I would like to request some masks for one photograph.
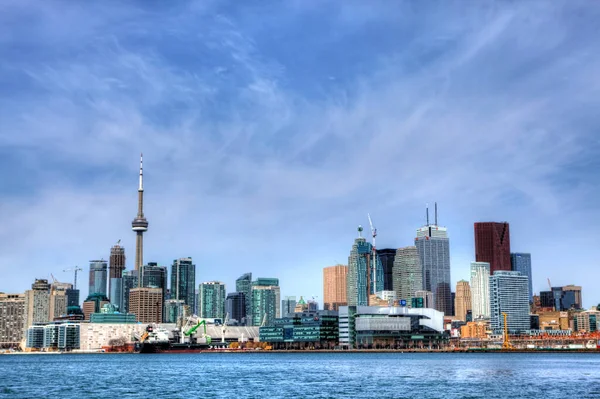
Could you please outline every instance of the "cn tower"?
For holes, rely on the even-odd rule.
[[[142,161],[143,157],[141,153],[140,158],[139,185],[138,192],[138,210],[136,218],[132,221],[132,230],[136,232],[136,242],[135,265],[135,270],[139,273],[143,265],[143,234],[148,228],[148,222],[144,216],[143,209],[143,168]]]

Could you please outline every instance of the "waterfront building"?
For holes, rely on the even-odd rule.
[[[399,248],[396,253],[394,268],[394,289],[396,293],[396,298],[401,301],[405,300],[409,305],[416,292],[423,289],[423,271],[417,247],[413,246]]]
[[[383,282],[384,278],[382,264],[377,255],[373,260],[373,249],[372,244],[367,242],[362,236],[363,227],[359,226],[358,229],[359,237],[355,239],[348,260],[347,289],[347,304],[352,305],[364,306],[368,305],[369,297],[379,291],[383,290]]]
[[[110,302],[114,304],[121,301],[121,293],[119,292],[121,289],[121,280],[122,274],[125,269],[125,248],[119,245],[120,241],[112,247],[111,247],[109,259],[109,287],[108,289]],[[113,290],[115,294],[113,297]]]
[[[251,325],[256,326],[262,326],[264,321],[266,325],[270,325],[277,316],[277,312],[279,305],[279,287],[270,285],[254,285],[257,283],[253,283],[251,296],[252,300],[251,313],[252,317],[252,321]]]
[[[323,292],[324,310],[337,310],[341,306],[347,305],[347,286],[348,266],[344,265],[334,265],[336,266],[325,267],[323,270]]]
[[[245,273],[236,280],[236,291],[244,294],[245,301],[246,305],[246,310],[245,315],[246,321],[245,325],[251,325],[252,319],[252,283],[252,273]]]
[[[596,310],[586,310],[588,311],[579,312],[574,315],[574,330],[579,332],[586,333],[592,333],[600,331],[600,311]]]
[[[447,315],[451,314],[452,309],[450,259],[449,240],[447,228],[438,225],[437,216],[437,205],[436,203],[434,224],[429,223],[429,215],[427,210],[427,224],[417,230],[417,235],[414,241],[415,246],[418,252],[422,269],[422,286],[416,289],[432,292],[434,304],[433,308]]]
[[[415,296],[413,299],[419,299],[421,300],[416,302],[419,304],[422,304],[422,306],[415,306],[417,307],[430,308],[434,308],[434,306],[433,293],[429,291],[425,290],[419,290],[415,291]]]
[[[43,338],[43,347],[49,349],[58,349],[58,324],[52,323],[51,324],[47,324],[42,327],[44,327]]]
[[[383,282],[383,291],[393,291],[393,267],[396,254],[396,249],[390,248],[386,248],[384,249],[377,249],[376,251],[379,258],[382,264],[383,274],[384,277]]]
[[[226,311],[229,315],[229,318],[233,325],[236,321],[238,325],[246,325],[246,298],[244,293],[240,292],[234,292],[228,294],[226,300]]]
[[[199,286],[199,309],[198,316],[201,318],[218,318],[224,320],[225,318],[225,309],[226,289],[224,283],[217,281],[203,282]]]
[[[136,234],[136,249],[134,270],[139,272],[139,271],[143,265],[143,235],[148,229],[149,224],[144,215],[143,208],[143,195],[144,191],[143,186],[143,162],[142,155],[140,155],[139,183],[138,190],[138,211],[136,216],[132,223],[132,229]],[[137,282],[141,284],[141,280]]]
[[[489,321],[471,321],[460,327],[460,334],[461,338],[465,339],[467,338],[484,339],[488,338]]]
[[[136,315],[136,320],[141,323],[162,323],[163,307],[163,296],[161,288],[135,288],[130,290],[129,307],[129,312]]]
[[[527,276],[529,280],[529,292],[530,304],[533,303],[533,290],[532,277],[531,254],[529,253],[510,253],[511,263],[511,270],[520,272],[523,275]]]
[[[472,312],[474,320],[481,319],[488,319],[490,316],[490,301],[489,303],[490,295],[489,290],[490,264],[486,262],[471,262],[470,273],[471,271],[471,279],[470,277],[471,287]]]
[[[72,290],[73,285],[69,283],[54,282],[51,285],[49,301],[49,319],[50,321],[67,313],[68,301],[69,303],[67,294],[69,290]]]
[[[83,307],[82,310],[84,314],[85,320],[89,321],[92,313],[99,313],[103,306],[110,303],[108,298],[106,295],[99,293],[95,293],[89,295],[83,303]]]
[[[491,322],[491,328],[495,334],[499,334],[503,333],[504,325],[503,313],[507,314],[508,329],[510,334],[519,334],[524,332],[530,328],[528,289],[528,277],[522,275],[518,272],[508,271],[496,271],[489,279],[490,300]]]
[[[35,323],[45,323],[49,321],[50,317],[50,308],[49,304],[50,300],[50,285],[46,279],[36,279],[32,285],[32,289],[25,292],[25,329],[34,324]]]
[[[107,295],[107,277],[108,265],[106,261],[102,260],[90,260],[89,277],[89,289],[88,291],[89,295],[96,293]]]
[[[80,323],[63,323],[59,325],[58,334],[58,349],[67,351],[80,348]]]
[[[282,300],[281,309],[281,314],[283,318],[288,317],[289,317],[295,313],[295,308],[297,303],[296,296],[287,296]]]
[[[193,314],[196,308],[195,304],[196,270],[196,266],[193,262],[191,257],[175,259],[172,264],[171,275],[171,290],[170,288],[171,299],[183,300],[187,309],[186,314]]]
[[[129,302],[130,290],[138,287],[138,271],[134,270],[129,271],[125,271],[122,273],[121,286],[121,302],[119,307],[120,311],[125,313],[129,312]]]
[[[32,325],[27,328],[26,333],[26,347],[31,348],[35,348],[39,349],[43,348],[44,344],[44,325]]]
[[[332,349],[337,345],[339,338],[339,325],[337,311],[309,311],[301,313],[293,313],[288,316],[274,319],[271,325],[259,328],[259,332],[260,342],[267,342],[275,349]]]
[[[456,290],[455,303],[456,319],[467,322],[467,314],[471,309],[471,290],[468,281],[462,280],[457,283]]]
[[[392,349],[413,348],[439,348],[447,342],[444,333],[444,314],[434,309],[421,308],[362,306],[342,306],[339,312],[339,342],[342,347],[353,349],[367,349],[388,348]]]
[[[506,222],[499,223],[495,222],[480,222],[474,224],[476,261],[479,262],[486,262],[490,264],[490,275],[499,270],[508,271],[512,270],[510,255],[510,239],[509,224]]]
[[[25,327],[24,323],[25,319],[25,294],[10,294],[0,293],[0,348],[11,348],[18,347],[24,335]]]

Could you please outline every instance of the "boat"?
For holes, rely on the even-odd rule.
[[[182,329],[181,339],[177,334],[171,340],[169,330],[155,325],[148,325],[145,331],[135,345],[135,353],[190,353],[199,352],[211,349],[211,337],[205,333],[200,337],[192,338],[193,334],[200,325],[204,324],[204,321],[200,321],[194,326],[187,330]]]

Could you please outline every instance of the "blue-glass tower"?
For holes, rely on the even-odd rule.
[[[369,295],[373,294],[384,289],[384,274],[383,267],[378,255],[374,253],[372,244],[367,242],[362,235],[362,227],[358,227],[359,237],[355,239],[348,261],[347,298],[349,306],[369,306]]]
[[[517,271],[524,275],[528,277],[529,281],[529,302],[533,303],[532,273],[531,260],[531,253],[511,253],[510,255],[512,271]]]

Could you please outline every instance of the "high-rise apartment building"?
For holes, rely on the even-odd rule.
[[[25,292],[25,330],[35,323],[45,323],[50,321],[50,285],[46,279],[36,279],[32,285],[32,289]]]
[[[148,229],[149,224],[144,215],[143,208],[143,195],[144,191],[143,186],[143,162],[142,155],[140,155],[139,185],[138,188],[138,211],[135,218],[132,222],[132,229],[136,234],[136,250],[134,270],[139,271],[143,265],[143,235]],[[141,284],[141,280],[137,282]]]
[[[396,249],[385,248],[387,249],[377,249],[376,251],[379,258],[382,264],[383,274],[383,291],[393,291],[393,267],[396,254]]]
[[[189,315],[195,311],[195,296],[196,266],[192,261],[192,257],[187,258],[181,258],[173,261],[171,272],[171,287],[170,291],[171,299],[178,299],[183,300],[188,308]]]
[[[235,320],[240,325],[244,325],[247,323],[246,318],[246,298],[244,293],[240,292],[234,292],[228,294],[226,300],[226,310],[229,315],[231,321]]]
[[[423,271],[417,247],[413,246],[399,248],[397,251],[394,264],[394,290],[396,293],[396,298],[401,301],[406,300],[407,304],[410,304],[412,299],[415,295],[416,291],[423,290]]]
[[[456,313],[455,316],[457,320],[467,321],[467,315],[468,311],[471,311],[471,291],[469,282],[462,280],[457,282],[455,299],[455,309]]]
[[[224,283],[217,281],[211,281],[209,282],[204,282],[199,285],[199,301],[198,308],[199,306],[198,316],[201,318],[219,318],[223,320],[225,319],[225,309],[226,289]]]
[[[427,210],[427,224],[417,230],[417,235],[414,242],[419,254],[422,269],[423,289],[432,292],[433,296],[434,304],[433,308],[447,315],[451,314],[452,309],[450,259],[449,240],[447,229],[438,225],[437,216],[437,205],[436,203],[434,224],[429,223],[429,214]]]
[[[90,260],[89,279],[89,288],[88,295],[97,293],[107,296],[107,281],[108,265],[106,261],[102,260]]]
[[[373,247],[362,235],[363,228],[358,226],[359,237],[354,241],[348,260],[347,289],[346,293],[347,297],[347,302],[349,306],[369,306],[369,296],[383,290],[383,286],[384,276],[382,264],[378,256],[373,259]]]
[[[511,263],[511,270],[520,272],[523,275],[527,276],[529,280],[529,293],[530,303],[533,303],[533,292],[532,275],[531,258],[531,254],[527,253],[510,253]]]
[[[25,319],[25,294],[10,294],[0,293],[0,348],[17,348],[24,336],[25,327],[24,323]]]
[[[347,286],[348,266],[344,265],[334,265],[336,266],[325,267],[323,270],[323,292],[324,310],[338,310],[340,306],[347,306]]]
[[[73,285],[69,283],[53,282],[51,286],[49,302],[49,320],[51,321],[63,315],[67,315],[67,309],[69,300],[67,295],[72,289]]]
[[[530,329],[528,286],[528,278],[519,272],[507,271],[496,271],[489,279],[490,300],[491,322],[490,326],[494,333],[503,333],[504,325],[503,313],[507,314],[508,329],[510,334],[519,334]]]
[[[164,315],[163,320],[164,318],[165,323],[177,323],[180,317],[186,318],[187,315],[184,312],[184,301],[182,300],[169,299],[169,300],[164,301],[165,305],[164,306]]]
[[[125,269],[125,248],[121,246],[118,243],[112,247],[111,246],[109,261],[109,286],[108,291],[110,300],[114,305],[116,301],[120,302],[120,298],[117,298],[118,292],[121,288],[114,288],[116,284],[120,286],[121,280],[113,281],[113,279],[121,279],[122,273]],[[116,295],[113,296],[113,292],[114,290]]]
[[[296,296],[287,296],[280,302],[282,302],[281,307],[281,316],[284,317],[290,317],[294,314],[296,305],[297,304],[297,300]]]
[[[509,224],[506,222],[499,223],[495,222],[480,222],[474,224],[476,260],[478,262],[486,262],[490,264],[490,273],[492,274],[496,271],[500,270],[507,271],[511,271],[510,246],[510,239]]]
[[[236,292],[240,292],[244,294],[246,310],[245,315],[246,321],[246,325],[251,325],[252,319],[252,283],[252,273],[245,273],[236,280]]]
[[[130,290],[129,305],[129,313],[132,313],[136,315],[136,321],[142,323],[161,323],[163,319],[163,292],[161,288],[134,288]]]
[[[163,302],[167,295],[168,288],[167,283],[168,274],[167,267],[161,266],[154,262],[150,262],[146,265],[142,266],[141,271],[141,287],[146,288],[157,288],[161,289],[162,293]],[[163,310],[162,314],[166,315],[164,308],[164,302],[160,305],[163,306]]]
[[[474,320],[481,319],[489,319],[490,315],[490,291],[489,293],[490,264],[486,262],[471,262],[470,273],[471,274],[470,281],[471,285],[472,313]]]
[[[251,296],[252,304],[251,310],[252,320],[252,326],[261,326],[265,322],[267,326],[272,323],[274,319],[280,317],[280,293],[279,280],[275,278],[257,278],[252,284],[252,292]]]

